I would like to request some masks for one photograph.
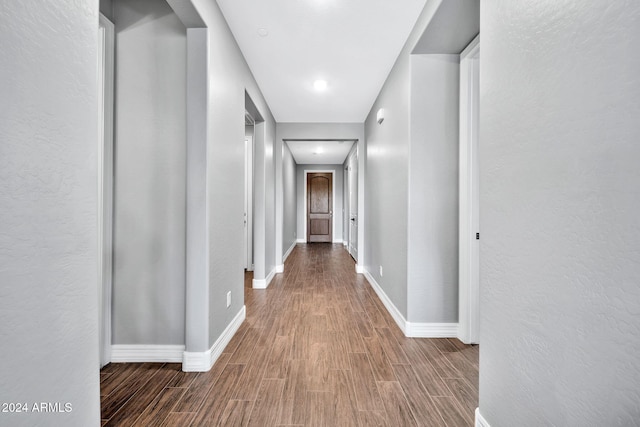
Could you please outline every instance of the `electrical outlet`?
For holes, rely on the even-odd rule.
[[[379,271],[380,277],[383,277],[383,267],[381,266],[379,266]]]
[[[228,309],[231,305],[231,291],[229,291],[228,293],[227,291],[227,297],[226,306]]]

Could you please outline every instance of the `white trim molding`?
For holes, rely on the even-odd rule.
[[[175,363],[182,362],[185,345],[116,345],[111,345],[111,363],[133,363],[152,362]]]
[[[405,334],[407,337],[426,338],[453,338],[457,337],[458,327],[458,323],[418,323],[406,322],[407,328]]]
[[[357,274],[365,274],[366,272],[366,271],[363,265],[357,264],[356,263],[355,269]]]
[[[297,238],[296,243],[300,243],[304,244],[307,243],[305,239],[298,239]]]
[[[334,239],[332,243],[337,244],[344,244],[344,243],[342,239],[336,239],[335,241]]]
[[[408,322],[368,271],[364,269],[364,275],[398,326],[406,337],[417,338],[456,338],[458,329],[458,323],[418,323]]]
[[[283,263],[284,263],[294,249],[297,243],[295,240],[290,247],[286,252],[283,257]]]
[[[243,306],[242,308],[223,332],[210,349],[204,352],[189,352],[183,351],[182,368],[183,372],[208,372],[218,359],[245,319],[246,317],[246,306]]]
[[[483,416],[482,416],[478,407],[475,411],[475,427],[491,427],[490,425]]]
[[[275,274],[284,273],[284,264],[280,264],[275,267]]]
[[[479,57],[480,53],[479,36],[477,36],[460,55],[460,95],[459,134],[459,263],[459,322],[458,339],[467,344],[479,343],[479,241],[476,233],[480,233],[479,224],[479,197],[478,147],[479,109]]]
[[[265,289],[267,288],[274,277],[277,271],[274,268],[265,279],[253,279],[252,285],[253,289]]]

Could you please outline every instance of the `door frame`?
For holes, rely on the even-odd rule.
[[[98,194],[98,252],[99,320],[99,344],[100,368],[111,361],[111,334],[113,243],[113,194],[114,172],[113,165],[114,143],[114,70],[115,37],[114,24],[101,13],[99,17],[98,56],[98,141],[99,145],[97,162],[98,174],[97,190]]]
[[[347,158],[347,198],[347,207],[346,211],[347,223],[347,249],[349,253],[356,262],[357,263],[358,255],[357,236],[357,227],[356,229],[356,240],[355,251],[356,255],[355,257],[352,249],[355,245],[352,245],[352,223],[351,219],[353,214],[352,191],[355,186],[356,190],[356,193],[359,194],[358,181],[359,170],[358,157],[358,148],[356,144],[354,149]],[[358,221],[359,220],[357,212],[359,209],[357,196],[355,205],[356,209],[356,227],[359,226]],[[352,176],[352,168],[354,163],[358,169],[355,176]]]
[[[249,135],[245,135],[245,216],[245,232],[244,236],[245,242],[245,267],[247,271],[254,271],[253,242],[253,187],[254,189],[253,171],[254,135]],[[254,133],[255,135],[255,123],[254,126]]]
[[[479,343],[479,242],[476,233],[480,233],[479,226],[479,175],[478,171],[479,163],[478,157],[479,101],[479,58],[480,52],[479,35],[463,51],[460,56],[460,118],[459,165],[460,169],[459,188],[459,308],[458,338],[463,342],[468,344]]]
[[[322,169],[320,170],[314,170],[304,169],[304,236],[305,241],[308,243],[307,238],[308,207],[307,196],[308,198],[307,185],[307,177],[309,173],[332,173],[332,209],[333,215],[332,220],[331,239],[331,243],[334,243],[335,231],[335,219],[336,187],[335,170]]]

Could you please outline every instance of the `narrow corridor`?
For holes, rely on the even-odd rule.
[[[180,364],[109,364],[101,372],[101,400],[103,425],[112,426],[328,426],[473,426],[473,411],[478,406],[478,346],[465,346],[456,339],[411,339],[404,336],[364,277],[355,273],[354,263],[342,245],[313,244],[297,246],[287,260],[284,274],[277,275],[267,290],[250,289],[251,274],[245,276],[245,298],[247,318],[211,371],[204,373],[183,373]]]

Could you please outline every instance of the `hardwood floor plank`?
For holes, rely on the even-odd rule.
[[[336,425],[335,414],[332,410],[331,405],[333,401],[333,396],[331,392],[308,391],[306,395],[306,406],[305,425],[311,427],[319,427],[332,426]]]
[[[327,358],[327,369],[350,369],[350,363],[348,354],[350,347],[348,338],[345,331],[332,331],[328,333]]]
[[[474,417],[475,410],[478,405],[478,390],[471,385],[466,379],[446,379],[445,381],[451,391],[466,412],[470,417]]]
[[[414,340],[409,340],[402,343],[401,346],[411,361],[411,366],[417,377],[430,396],[453,396],[450,390],[428,358],[424,354],[421,350],[419,344]]]
[[[162,363],[157,368],[145,383],[138,389],[133,398],[127,401],[113,416],[109,417],[109,422],[105,425],[110,427],[115,426],[125,427],[133,425],[138,418],[148,406],[156,399],[158,395],[172,379],[176,374],[176,370],[162,369]]]
[[[197,414],[192,423],[193,426],[210,425],[217,425],[229,400],[231,400],[235,385],[236,385],[245,368],[245,365],[235,364],[227,364],[212,388],[207,395],[201,407],[198,409]]]
[[[256,340],[252,339],[255,336],[259,334],[256,328],[249,328],[243,339],[239,342],[237,349],[233,353],[233,363],[242,364],[246,364],[250,359],[254,349],[257,343]]]
[[[375,379],[378,381],[392,381],[396,380],[391,365],[377,336],[373,337],[363,339],[365,343],[367,351],[372,367]]]
[[[142,413],[133,425],[136,427],[157,427],[162,425],[177,402],[186,389],[182,388],[167,387],[162,390],[158,396]]]
[[[455,369],[461,373],[463,378],[467,379],[470,385],[472,385],[478,391],[478,384],[479,372],[478,368],[468,361],[466,357],[461,354],[461,352],[452,352],[450,353],[446,353],[444,354],[446,358]]]
[[[167,366],[174,365],[177,373],[170,383],[166,387],[185,388],[189,388],[193,382],[197,377],[199,373],[195,372],[183,372],[181,364],[167,364]]]
[[[286,378],[289,362],[291,359],[291,351],[293,340],[293,336],[276,336],[273,343],[273,347],[270,354],[264,376],[264,379],[282,379]]]
[[[408,360],[404,352],[397,342],[388,328],[376,328],[376,332],[387,357],[392,364],[409,364]]]
[[[464,410],[460,407],[455,398],[445,397],[433,397],[434,403],[438,409],[447,426],[448,427],[473,427],[474,423],[473,418],[466,414]]]
[[[304,413],[302,410],[305,404],[306,399],[307,381],[306,375],[308,360],[295,359],[290,362],[290,368],[285,382],[282,400],[282,409],[280,417],[280,424],[285,425],[300,424],[304,424]]]
[[[221,374],[226,367],[232,355],[228,353],[223,353],[214,365],[210,371],[198,373],[195,379],[180,400],[174,409],[174,412],[197,412],[201,406],[209,392],[218,379]]]
[[[329,404],[329,408],[333,408],[335,412],[335,425],[345,426],[358,426],[358,407],[355,395],[354,385],[350,370],[331,370],[329,373],[330,390],[332,390],[333,402]]]
[[[359,423],[360,427],[401,427],[399,426],[391,426],[387,423],[387,419],[385,411],[359,411]]]
[[[243,427],[248,424],[250,415],[254,405],[254,401],[230,400],[225,408],[218,424],[218,426],[225,427]]]
[[[101,419],[110,420],[136,393],[140,392],[143,387],[154,375],[160,371],[162,364],[156,364],[146,363],[144,364],[139,364],[133,373],[130,372],[126,382],[123,381],[112,393],[102,399],[101,406]],[[129,367],[125,367],[127,370]]]
[[[195,416],[195,413],[183,412],[179,413],[171,412],[164,421],[161,427],[190,427],[191,423]]]
[[[379,410],[382,406],[382,402],[376,386],[376,383],[372,368],[367,355],[362,353],[353,353],[349,354],[353,376],[354,390],[358,404],[358,410],[371,411]]]
[[[131,364],[133,363],[121,364],[112,363],[106,366],[109,367],[111,371],[110,375],[104,379],[104,381],[101,380],[100,391],[101,396],[107,396],[124,383],[129,381],[130,376],[140,367],[140,364]]]
[[[422,352],[429,360],[441,378],[464,378],[463,374],[454,367],[443,353],[440,352],[430,340],[422,339],[416,341],[421,348]]]
[[[382,399],[387,416],[388,424],[394,426],[417,426],[416,422],[402,388],[398,382],[394,381],[377,382],[379,392]]]
[[[417,378],[414,371],[410,365],[393,365],[393,369],[404,392],[410,408],[419,426],[438,427],[445,427],[445,423],[435,405],[423,386]]]
[[[285,380],[279,379],[270,379],[268,380],[263,380],[260,387],[257,400],[251,413],[248,425],[250,427],[259,427],[275,425],[278,421],[282,407],[282,397],[284,388]]]

